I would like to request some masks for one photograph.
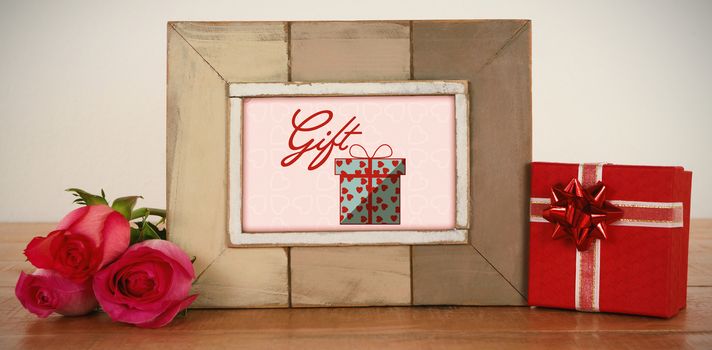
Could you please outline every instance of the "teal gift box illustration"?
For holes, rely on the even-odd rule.
[[[340,176],[340,224],[344,225],[353,224],[373,224],[396,225],[400,224],[401,209],[400,211],[401,185],[400,177],[405,174],[406,158],[390,158],[394,152],[389,145],[385,144],[380,146],[369,156],[365,148],[355,143],[349,149],[349,155],[353,158],[335,158],[335,174]],[[363,156],[354,155],[352,151],[355,147],[363,152]],[[389,153],[385,155],[378,155],[381,149]]]

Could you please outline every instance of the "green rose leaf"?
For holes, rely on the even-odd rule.
[[[131,220],[132,216],[132,212],[135,205],[137,201],[142,196],[128,196],[126,197],[121,197],[114,200],[111,206],[115,210],[123,215],[127,220]]]
[[[132,211],[131,216],[131,220],[143,217],[151,216],[158,216],[164,218],[165,218],[167,212],[163,209],[151,208],[139,208]]]
[[[150,223],[146,222],[145,224],[141,225],[141,229],[143,238],[143,240],[156,239],[160,239],[160,237],[156,231],[152,228]]]
[[[108,205],[108,203],[103,196],[95,195],[87,192],[81,189],[75,188],[70,188],[65,191],[73,193],[74,197],[79,197],[73,202],[81,205]]]
[[[132,245],[140,242],[141,236],[140,229],[136,228],[131,228],[130,233],[130,245]]]
[[[166,240],[166,232],[165,228],[161,229],[155,224],[151,222],[145,222],[145,226],[146,225],[152,229],[158,236],[160,239],[165,240]]]
[[[130,245],[132,245],[144,241],[154,239],[162,239],[160,235],[157,231],[157,227],[153,224],[149,222],[136,222],[137,228],[131,228],[131,236]]]

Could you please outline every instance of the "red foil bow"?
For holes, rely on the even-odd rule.
[[[606,193],[606,186],[600,181],[585,190],[577,178],[573,178],[564,189],[560,184],[551,188],[551,206],[543,211],[543,217],[548,221],[556,225],[551,238],[556,239],[569,237],[574,241],[578,250],[583,251],[588,250],[594,239],[607,239],[607,225],[618,220],[623,217],[623,210],[605,201]]]

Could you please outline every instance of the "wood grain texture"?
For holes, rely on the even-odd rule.
[[[225,127],[227,111],[226,96],[227,85],[220,77],[170,25],[168,31],[167,137],[167,224],[171,240],[197,258],[195,265],[197,274],[202,273],[206,268],[225,248],[226,237],[217,233],[226,231],[226,208],[227,194],[225,165],[226,149]]]
[[[263,38],[269,42],[278,37],[280,25],[242,23],[236,26],[226,25],[220,26],[214,31],[200,24],[174,23],[168,25],[167,145],[167,200],[169,238],[197,258],[195,265],[198,278],[194,288],[205,298],[194,305],[198,307],[265,307],[288,306],[287,252],[282,248],[275,248],[271,251],[259,250],[252,252],[227,250],[227,137],[228,95],[226,77],[237,79],[269,80],[286,77],[288,69],[286,57],[265,58],[279,55],[268,45],[263,53],[260,45],[253,43],[248,49],[235,43]],[[217,72],[214,67],[231,62],[232,56],[242,53],[252,60],[231,66],[228,72]],[[282,63],[280,73],[276,73],[275,60]],[[199,48],[212,60],[212,64],[196,49]],[[232,265],[237,262],[251,265]]]
[[[263,248],[253,248],[247,249],[242,248],[238,249],[226,249],[203,274],[193,290],[201,295],[192,306],[193,308],[242,307],[262,308],[267,307],[286,307],[289,303],[288,270],[288,257],[285,249]]]
[[[410,305],[411,301],[410,284],[410,258],[409,247],[299,247],[291,248],[291,298],[293,307],[322,306]]]
[[[410,39],[408,22],[295,22],[290,25],[292,81],[351,81],[374,80],[406,80],[410,78]],[[410,246],[394,247],[290,248],[292,306],[304,306],[403,305],[411,302],[410,275]],[[333,263],[339,274],[312,273],[303,268],[308,266],[323,267],[319,270],[329,269],[327,262]],[[365,266],[370,266],[376,269],[370,272]],[[326,256],[330,259],[320,263]]]
[[[418,305],[522,305],[526,304],[526,299],[513,288],[488,262],[469,245],[450,246],[413,246],[412,274],[413,304]]]
[[[14,285],[21,269],[27,272],[32,270],[23,266],[23,257],[17,257],[6,262],[16,265],[0,275],[0,349],[76,349],[80,348],[143,349],[232,348],[267,349],[301,348],[310,349],[405,349],[426,348],[471,349],[475,348],[556,349],[586,348],[609,349],[712,349],[712,283],[688,288],[688,308],[670,320],[645,317],[522,307],[410,307],[196,310],[190,310],[186,317],[179,317],[166,327],[155,330],[147,330],[112,322],[105,314],[97,313],[84,317],[64,317],[53,315],[46,319],[40,319],[24,310],[14,295]],[[712,281],[712,247],[704,243],[712,240],[712,220],[692,220],[691,231],[689,281]],[[0,247],[11,245],[25,246],[33,236],[47,234],[55,224],[0,224]]]
[[[287,26],[286,22],[172,22],[173,26],[176,30],[218,73],[226,82],[273,82],[286,81],[288,77],[287,63],[288,59],[287,36],[286,32]]]
[[[413,73],[414,79],[471,79],[484,67],[496,59],[498,54],[521,29],[529,26],[529,20],[462,20],[460,21],[413,21]]]
[[[689,257],[688,286],[712,286],[712,220],[693,220],[691,222],[691,241],[689,249]],[[708,291],[712,294],[712,289]],[[706,234],[708,232],[711,234]]]
[[[473,271],[486,271],[488,265],[501,275],[505,283],[495,284],[502,288],[499,293],[493,293],[494,285],[487,288],[477,299],[477,304],[500,304],[503,298],[495,298],[487,302],[484,295],[507,295],[512,304],[522,304],[524,299],[515,295],[526,296],[526,270],[528,219],[528,164],[531,159],[531,42],[529,22],[524,20],[479,20],[475,21],[413,21],[413,79],[464,79],[470,82],[471,191],[472,203],[470,242],[481,257],[471,257],[466,254],[456,254],[450,259],[435,259],[434,263],[440,264],[439,268],[422,264],[414,268],[413,276],[424,281],[446,279],[463,283],[479,275]],[[480,292],[477,280],[467,283],[473,290],[454,288],[447,289],[428,288],[422,292],[414,289],[414,295],[419,295],[418,302],[426,304],[435,303],[456,304],[460,301],[475,302],[472,295]],[[414,249],[413,261],[429,260],[438,255],[446,254],[450,247],[442,247],[443,252],[437,255],[433,252],[439,248],[425,249]],[[462,268],[463,264],[475,262],[480,265]],[[450,272],[440,276],[439,270]],[[422,258],[418,254],[431,255]]]
[[[472,85],[473,98],[476,102],[472,108],[475,126],[472,131],[473,149],[478,150],[472,153],[473,163],[478,165],[473,169],[473,223],[470,233],[471,243],[522,295],[526,295],[527,285],[528,238],[529,226],[529,166],[532,155],[531,49],[531,31],[527,22],[497,54],[496,58],[484,67],[475,75]]]
[[[291,51],[292,81],[355,81],[378,80],[401,80],[410,78],[410,39],[408,22],[293,22],[291,26]]]

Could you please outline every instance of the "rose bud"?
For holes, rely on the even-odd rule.
[[[42,318],[49,316],[53,312],[68,316],[74,316],[83,315],[95,310],[98,305],[94,296],[90,280],[78,283],[64,277],[57,273],[49,270],[39,269],[29,275],[21,272],[15,290],[16,297],[27,310]]]
[[[112,320],[127,323],[146,328],[159,328],[171,322],[178,312],[188,307],[198,295],[188,296],[195,274],[194,269],[189,256],[173,243],[157,239],[152,239],[131,246],[119,259],[96,274],[93,283],[94,292],[102,308]]]
[[[130,237],[130,229],[128,220],[118,212],[105,205],[93,205],[79,208],[71,212],[61,220],[56,229],[44,237],[35,237],[26,247],[25,254],[30,262],[36,267],[53,270],[68,278],[78,282],[83,281],[90,277],[100,269],[115,259],[128,248]]]

